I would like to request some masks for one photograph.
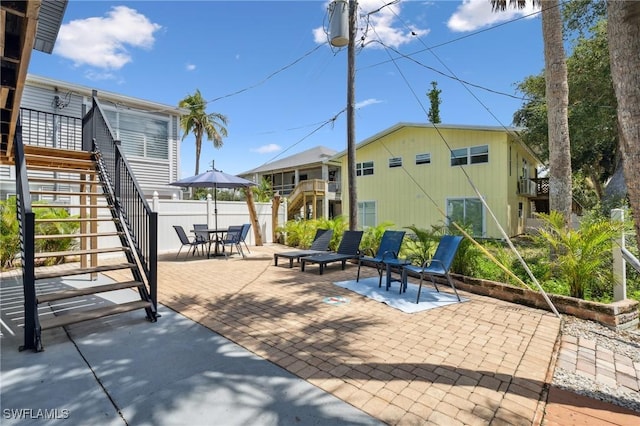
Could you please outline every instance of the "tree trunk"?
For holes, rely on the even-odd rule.
[[[195,168],[195,175],[199,175],[199,161],[201,152],[202,140],[202,133],[196,133],[195,136],[195,149],[196,147],[195,159],[196,163]]]
[[[621,151],[624,159],[623,164],[628,196],[633,214],[637,241],[640,247],[640,70],[640,3],[636,1],[609,0],[607,4],[608,20],[608,38],[610,57],[611,71],[617,103],[617,113],[620,136]]]
[[[563,43],[561,13],[558,0],[542,0],[542,26],[544,42],[546,93],[548,112],[549,163],[550,168],[549,193],[550,209],[559,212],[564,217],[565,225],[569,226],[571,217],[572,193],[571,158],[568,119],[568,98],[569,94],[566,59]]]

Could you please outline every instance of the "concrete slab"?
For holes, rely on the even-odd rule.
[[[19,316],[14,305],[9,311],[3,311],[3,322],[13,325],[10,333],[5,327],[0,341],[2,358],[0,364],[2,396],[0,413],[3,425],[38,425],[59,423],[64,418],[64,424],[103,425],[203,425],[214,424],[237,425],[255,424],[266,425],[323,425],[327,424],[372,425],[382,423],[372,417],[285,370],[257,356],[201,325],[163,306],[158,307],[161,317],[157,323],[148,323],[143,311],[114,316],[107,320],[87,322],[60,329],[46,331],[45,352],[17,352],[22,340],[21,330],[16,320]],[[3,295],[11,295],[19,281],[2,279]]]

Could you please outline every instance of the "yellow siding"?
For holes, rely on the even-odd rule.
[[[526,199],[516,196],[518,171],[513,162],[509,176],[509,163],[508,136],[506,131],[455,129],[436,129],[424,127],[402,127],[358,148],[356,156],[356,163],[374,161],[374,175],[357,176],[357,194],[359,202],[376,201],[376,223],[390,221],[398,228],[414,225],[424,228],[445,223],[446,198],[478,198],[473,185],[484,198],[498,220],[509,235],[519,234],[518,201],[527,206]],[[488,144],[490,162],[451,167],[450,162],[450,150]],[[485,211],[485,229],[487,237],[502,237],[489,213]],[[348,177],[343,172],[343,214],[348,217]],[[431,164],[416,165],[416,154],[431,154]],[[402,157],[402,167],[389,168],[389,160],[393,157]],[[511,151],[518,150],[520,160],[527,153],[515,142]],[[345,155],[341,158],[343,170],[347,168]],[[531,165],[536,166],[534,159],[529,156]]]

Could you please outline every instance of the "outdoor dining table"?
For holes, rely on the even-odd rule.
[[[227,231],[227,228],[209,228],[207,229],[198,230],[198,232],[207,232],[209,235],[209,244],[207,254],[207,258],[211,258],[211,248],[212,242],[215,242],[214,252],[214,256],[224,255],[219,250],[218,246],[224,239],[224,235]],[[191,232],[195,233],[195,230],[191,230]],[[213,239],[212,236],[216,236]]]
[[[402,268],[407,265],[411,263],[408,259],[393,258],[389,258],[382,261],[386,272],[386,290],[388,291],[390,287],[392,282],[396,281],[400,282],[400,293],[406,291],[406,282],[403,282],[402,279],[396,279],[392,277],[392,268],[397,268],[402,276]]]

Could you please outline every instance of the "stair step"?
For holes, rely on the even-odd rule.
[[[86,169],[88,168],[95,169],[95,164],[93,159],[81,159],[51,156],[27,154],[25,156],[27,167],[34,165],[41,165],[58,167],[79,168]]]
[[[130,249],[127,247],[112,247],[108,248],[94,249],[81,250],[77,250],[54,252],[38,252],[34,254],[34,259],[38,259],[54,257],[75,256],[87,254],[96,254],[109,253],[121,251],[127,251]]]
[[[101,308],[74,313],[70,313],[58,316],[47,320],[42,320],[40,323],[42,331],[43,330],[69,325],[81,322],[113,315],[140,309],[152,307],[150,302],[140,300]]]
[[[123,235],[123,232],[105,232],[103,233],[88,233],[66,234],[62,234],[40,235],[36,235],[35,238],[37,240],[54,239],[73,238],[80,238],[99,237],[116,236]]]
[[[99,217],[97,218],[61,218],[39,219],[35,219],[35,223],[48,223],[69,222],[83,222],[106,221],[116,221],[120,219],[116,219],[109,217]]]
[[[64,149],[62,148],[44,147],[32,145],[24,145],[24,150],[25,154],[32,155],[40,155],[53,157],[57,157],[89,160],[93,159],[93,155],[91,152],[75,150]]]
[[[80,174],[93,175],[97,174],[96,170],[94,169],[79,170],[79,169],[61,167],[57,167],[42,165],[35,164],[27,166],[29,170],[55,172],[73,174]]]
[[[49,183],[56,184],[77,185],[75,186],[82,185],[97,185],[100,183],[96,180],[92,180],[70,179],[63,179],[43,177],[37,177],[29,177],[28,179],[30,183],[35,182]]]
[[[142,286],[143,283],[136,281],[129,281],[125,282],[122,282],[76,289],[70,289],[57,292],[40,295],[37,296],[37,301],[39,304],[61,300],[75,297],[101,293],[111,291]]]
[[[29,194],[35,195],[57,195],[62,196],[60,195],[75,196],[98,196],[102,197],[105,195],[104,192],[92,192],[70,191],[66,191],[44,190],[31,190]]]
[[[85,268],[79,268],[68,270],[63,270],[51,272],[35,272],[35,279],[39,280],[55,278],[67,276],[79,275],[112,271],[124,269],[129,269],[137,266],[133,263],[120,263],[122,264],[104,265],[95,267]]]
[[[105,205],[89,205],[85,204],[81,205],[59,204],[36,204],[32,204],[32,209],[39,208],[94,208],[103,209],[108,208],[109,210],[113,206]]]

